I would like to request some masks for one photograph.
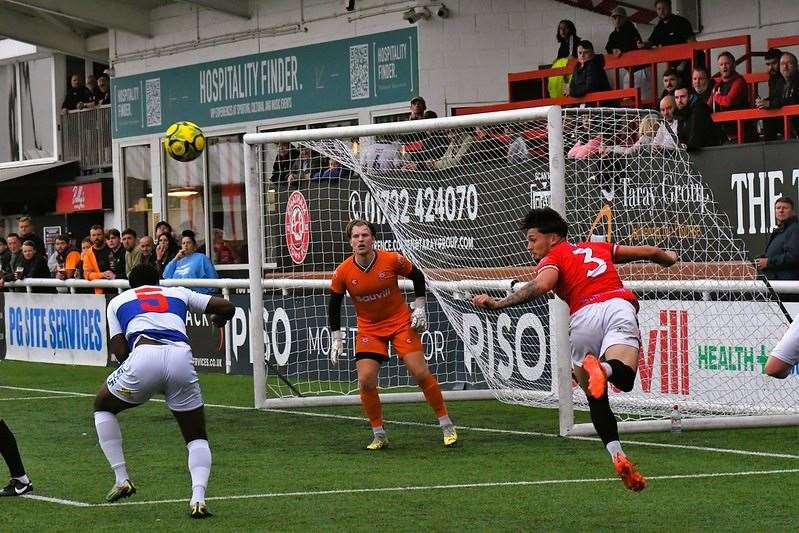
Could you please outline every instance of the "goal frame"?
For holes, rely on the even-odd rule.
[[[506,122],[545,119],[547,124],[551,207],[566,217],[565,156],[563,133],[563,109],[560,105],[413,121],[303,130],[251,133],[244,135],[245,193],[247,218],[250,300],[250,310],[263,309],[263,288],[275,285],[275,281],[262,278],[264,233],[262,224],[263,212],[262,184],[258,169],[257,145],[284,142],[312,141],[325,139],[388,135],[453,128],[490,126]],[[559,412],[559,434],[563,436],[584,436],[596,434],[591,423],[575,424],[569,334],[569,310],[565,302],[556,298],[549,301],[549,324],[551,337],[552,379],[557,385],[557,408]],[[260,409],[359,404],[361,400],[355,395],[330,395],[307,397],[267,398],[265,364],[253,364],[254,407]],[[724,416],[690,418],[682,421],[683,430],[743,427],[756,427],[799,424],[799,414],[783,415]],[[669,420],[642,420],[618,423],[621,433],[657,431],[667,431],[670,426]],[[447,400],[496,399],[491,389],[482,390],[444,391]],[[385,392],[380,395],[384,403],[425,401],[422,393],[399,393]],[[263,339],[265,329],[261,313],[250,312],[249,332],[252,339]],[[325,288],[330,280],[284,280],[282,288]],[[523,284],[513,285],[512,280],[492,280],[479,287],[475,285],[471,289],[501,288],[511,290]],[[263,342],[249,342],[253,362],[264,361],[266,348]],[[749,290],[767,290],[761,281],[744,282]],[[625,285],[651,289],[657,285],[633,281]],[[679,283],[699,288],[701,281]]]

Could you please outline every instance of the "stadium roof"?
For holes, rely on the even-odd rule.
[[[175,2],[171,0],[0,0],[0,36],[62,52],[71,55],[108,61],[108,29],[114,29],[146,37],[151,37],[150,10]],[[189,3],[244,18],[250,18],[250,2],[246,0],[184,0]]]

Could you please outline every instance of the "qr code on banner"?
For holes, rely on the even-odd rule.
[[[350,88],[352,100],[370,98],[369,67],[369,44],[363,44],[350,47]]]
[[[160,78],[150,79],[145,81],[145,95],[146,127],[160,126],[162,124],[161,103],[161,89]]]

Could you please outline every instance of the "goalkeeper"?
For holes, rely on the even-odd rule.
[[[456,430],[448,415],[446,406],[437,380],[429,371],[423,355],[424,350],[419,333],[427,328],[424,275],[403,256],[394,252],[374,250],[376,231],[374,225],[364,220],[356,219],[347,224],[346,234],[354,254],[339,265],[332,276],[329,306],[329,321],[332,338],[330,356],[332,365],[336,366],[343,352],[343,333],[341,329],[341,306],[345,292],[349,293],[355,308],[357,319],[357,334],[355,340],[355,355],[361,401],[373,431],[373,441],[367,446],[367,450],[379,450],[389,446],[383,423],[382,408],[377,388],[380,366],[388,360],[388,346],[389,342],[421,389],[427,401],[436,413],[443,432],[443,444],[448,447],[454,446],[458,438]],[[413,281],[415,297],[412,314],[398,286],[398,274]]]

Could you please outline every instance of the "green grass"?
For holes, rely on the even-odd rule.
[[[364,493],[313,494],[317,491],[546,480],[585,480],[615,476],[607,454],[597,441],[461,429],[461,444],[455,449],[443,449],[440,432],[436,427],[386,423],[392,448],[378,453],[363,451],[371,436],[366,421],[214,407],[206,410],[214,463],[208,495],[213,497],[304,492],[311,494],[208,501],[214,518],[195,523],[187,519],[187,502],[103,507],[75,507],[24,498],[0,499],[0,530],[47,531],[176,531],[184,529],[231,531],[442,531],[599,530],[686,531],[717,530],[754,531],[796,530],[797,519],[791,504],[799,489],[798,473],[654,480],[638,495],[626,491],[618,480],[606,481],[412,490]],[[15,432],[37,495],[98,504],[114,480],[94,435],[91,397],[15,400],[4,399],[48,395],[6,388],[25,387],[93,394],[107,374],[108,369],[0,362],[0,414]],[[790,469],[799,469],[799,459],[763,457],[697,449],[703,447],[797,454],[797,428],[628,435],[622,440],[685,445],[686,449],[626,444],[625,450],[649,477]],[[154,402],[120,415],[128,467],[140,491],[129,502],[187,499],[190,492],[184,443],[164,403]],[[557,412],[482,401],[449,403],[451,417],[461,426],[556,433]],[[201,381],[207,403],[248,407],[252,400],[251,379],[203,373]],[[386,420],[427,423],[435,420],[426,404],[390,404],[383,407]],[[300,412],[361,417],[359,407],[304,409]]]

